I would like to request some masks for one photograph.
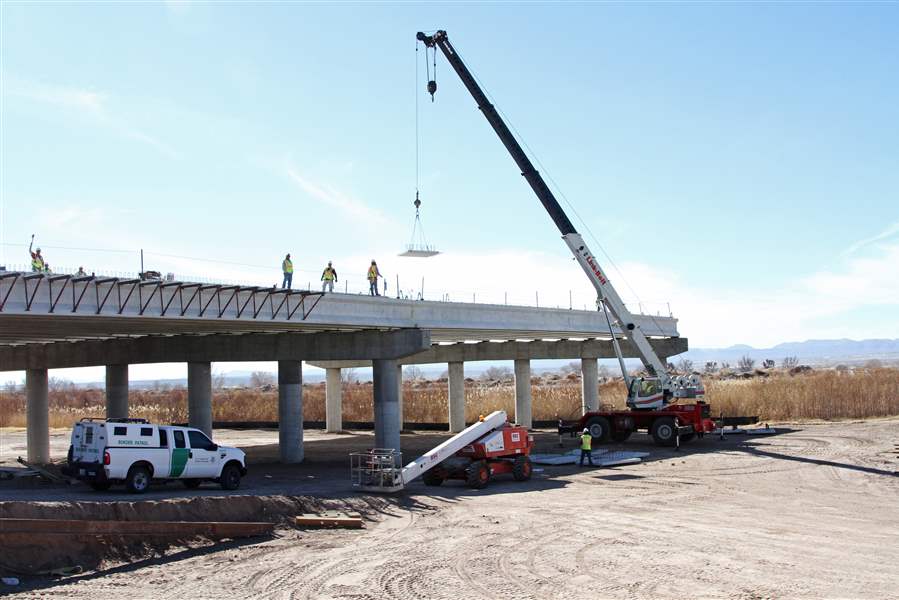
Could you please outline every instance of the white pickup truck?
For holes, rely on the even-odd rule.
[[[242,476],[246,475],[245,453],[239,449],[217,445],[200,430],[188,427],[155,425],[141,419],[83,419],[74,425],[65,473],[71,476],[86,481],[96,490],[106,490],[116,483],[123,482],[128,490],[134,493],[142,493],[147,490],[152,480],[181,480],[187,488],[195,488],[203,481],[218,481],[225,490],[238,489]]]

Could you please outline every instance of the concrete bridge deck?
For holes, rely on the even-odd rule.
[[[408,300],[339,293],[319,294],[297,290],[176,282],[3,272],[0,276],[0,344],[22,344],[68,340],[99,339],[123,336],[300,331],[305,332],[379,330],[414,328],[429,330],[433,343],[446,342],[530,339],[611,338],[604,314],[594,311],[484,304]],[[663,338],[678,337],[676,318],[636,315],[635,322],[647,336]],[[616,334],[622,333],[613,325]]]

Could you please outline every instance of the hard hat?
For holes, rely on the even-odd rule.
[[[328,266],[331,266],[332,264],[332,262],[330,261],[328,261]]]
[[[589,429],[588,428],[584,428],[583,431],[583,433],[589,433]]]
[[[39,247],[37,247],[36,250],[37,253],[40,253],[41,252],[41,248]]]
[[[372,264],[376,264],[376,262],[373,258],[372,260]]]

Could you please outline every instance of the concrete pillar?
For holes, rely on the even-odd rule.
[[[212,395],[211,362],[188,362],[188,409],[189,425],[203,431],[207,436],[212,437]]]
[[[598,360],[595,358],[581,358],[582,390],[582,413],[597,411],[599,407],[598,378]]]
[[[285,463],[301,463],[304,458],[303,433],[302,369],[301,361],[278,361],[279,419],[279,442],[280,462]]]
[[[326,403],[326,432],[338,432],[342,431],[342,403],[341,372],[341,368],[326,368],[325,405]]]
[[[515,359],[514,364],[515,398],[515,422],[524,427],[530,429],[532,426],[532,397],[530,380],[531,376],[530,361],[527,359]]]
[[[106,418],[127,418],[129,415],[129,400],[128,396],[129,392],[128,385],[129,381],[128,374],[129,368],[127,364],[121,365],[106,365],[106,382],[105,386],[106,402]]]
[[[402,431],[404,427],[403,400],[403,386],[402,365],[397,365],[398,394],[398,419],[400,430]]]
[[[26,374],[26,394],[27,458],[29,462],[41,464],[50,463],[49,427],[48,369],[27,369]]]
[[[449,431],[453,433],[461,432],[465,427],[465,401],[464,378],[464,362],[450,362],[448,365],[448,411]]]
[[[398,408],[398,385],[397,360],[372,360],[373,372],[374,407],[375,448],[390,448],[400,451],[400,432]]]

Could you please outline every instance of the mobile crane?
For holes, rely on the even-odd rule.
[[[595,441],[624,441],[634,430],[645,429],[652,434],[657,444],[670,445],[714,430],[715,424],[711,418],[709,405],[704,402],[704,387],[698,375],[672,377],[614,288],[597,260],[571,222],[547,185],[448,39],[446,31],[439,30],[431,35],[418,31],[416,39],[435,52],[439,48],[475,101],[562,235],[564,241],[597,291],[598,303],[606,318],[627,389],[627,411],[605,411],[587,412],[576,425],[588,429]],[[626,371],[622,354],[609,314],[611,314],[623,335],[632,341],[648,375],[641,377],[630,377]],[[433,98],[437,88],[436,81],[429,80],[426,88]],[[680,399],[696,399],[695,404],[673,404]]]

